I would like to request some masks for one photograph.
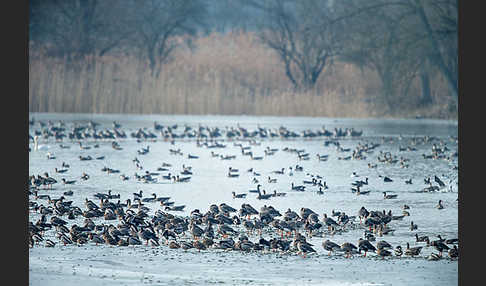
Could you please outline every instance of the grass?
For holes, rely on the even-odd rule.
[[[194,41],[196,47],[192,51],[188,48],[179,49],[174,53],[171,61],[164,66],[159,78],[153,78],[150,74],[148,63],[132,54],[108,55],[101,57],[92,57],[73,63],[66,58],[51,57],[40,51],[30,50],[29,63],[29,112],[131,113],[142,114],[197,114],[301,116],[350,117],[356,118],[375,117],[412,117],[418,115],[436,118],[457,119],[457,108],[450,108],[445,81],[438,77],[432,79],[433,96],[436,103],[430,107],[419,107],[420,91],[418,83],[413,83],[408,96],[394,96],[391,106],[384,104],[381,96],[379,79],[373,71],[361,70],[350,64],[338,62],[332,67],[324,70],[314,89],[304,93],[295,93],[286,77],[283,65],[273,51],[262,45],[253,33],[237,33],[223,34],[213,33],[206,37],[200,37]]]

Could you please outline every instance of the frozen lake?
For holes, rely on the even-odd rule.
[[[246,202],[258,210],[265,205],[271,205],[283,214],[288,208],[299,213],[302,207],[310,208],[322,218],[325,212],[329,217],[334,209],[355,217],[362,206],[369,210],[391,210],[394,215],[402,215],[402,205],[408,205],[410,216],[391,221],[388,226],[395,231],[391,234],[376,237],[376,241],[385,240],[393,246],[424,246],[419,257],[388,257],[383,260],[373,253],[345,258],[342,252],[328,256],[321,244],[326,238],[338,243],[350,242],[357,245],[366,228],[356,219],[352,227],[334,235],[326,233],[307,238],[317,252],[302,258],[295,253],[272,253],[229,251],[211,249],[199,252],[195,250],[170,249],[165,245],[154,247],[144,245],[124,247],[95,244],[91,242],[81,245],[62,245],[54,229],[46,232],[44,237],[56,242],[55,248],[46,248],[44,241],[29,250],[29,281],[31,285],[87,285],[135,285],[142,284],[169,285],[206,284],[249,285],[457,285],[458,263],[445,257],[438,261],[428,261],[427,256],[438,251],[422,242],[416,242],[415,234],[436,240],[438,235],[446,239],[458,237],[458,213],[457,156],[457,121],[414,119],[351,119],[284,117],[223,116],[94,115],[90,114],[51,114],[31,113],[36,122],[28,129],[31,135],[43,129],[38,122],[65,122],[66,134],[75,124],[86,125],[89,120],[99,123],[98,130],[113,129],[113,120],[121,124],[128,137],[116,140],[124,150],[112,149],[112,139],[98,140],[91,138],[79,140],[90,149],[81,149],[77,140],[64,139],[58,143],[53,137],[39,139],[38,150],[34,150],[33,140],[29,141],[29,176],[47,173],[58,181],[51,190],[40,189],[37,194],[47,194],[57,199],[70,189],[74,194],[65,198],[85,211],[85,198],[100,203],[93,195],[99,192],[119,194],[122,202],[133,198],[133,193],[143,190],[144,197],[168,197],[178,205],[186,205],[184,211],[170,213],[187,217],[193,209],[199,209],[204,215],[211,205],[225,203],[237,209]],[[335,140],[328,137],[284,139],[256,139],[256,145],[245,141],[220,141],[226,148],[197,147],[195,139],[164,140],[154,129],[154,122],[166,126],[177,125],[176,133],[181,133],[186,125],[196,129],[199,125],[222,129],[239,126],[252,130],[262,127],[275,130],[282,126],[299,134],[305,130],[348,128],[363,131],[363,136],[338,138],[341,148],[351,150],[342,152],[334,145],[325,146],[324,141]],[[305,192],[291,191],[291,184],[302,185],[304,180],[311,180],[312,176],[319,175],[329,188],[319,195],[317,186],[307,184]],[[167,174],[180,174],[183,165],[193,167],[190,182],[172,182],[161,177]],[[286,192],[285,196],[261,200],[247,190],[256,188],[255,178],[267,193]],[[381,144],[363,155],[367,158],[345,160],[357,146]],[[433,177],[437,176],[447,185],[434,192],[423,192],[426,177],[436,186]],[[144,183],[133,178],[135,173],[142,175],[146,171],[161,173],[155,183]],[[138,141],[129,134],[143,128],[158,135],[156,139]],[[357,195],[351,191],[352,183],[367,177],[370,181],[360,189],[371,192],[367,195]],[[262,156],[263,160],[250,160],[235,143],[250,147],[255,156]],[[74,224],[85,225],[83,215],[70,220],[64,215],[68,228]],[[431,155],[433,147],[441,149],[444,158],[426,159],[424,155]],[[287,152],[286,149],[297,149],[309,154],[309,160],[300,160],[295,152]],[[158,203],[146,203],[150,215],[164,208]],[[227,176],[229,166],[239,170],[239,177],[231,178]],[[380,162],[386,152],[399,162],[393,163]],[[235,159],[225,160],[212,156],[211,152],[223,155],[236,155]],[[102,218],[92,218],[96,224],[106,223],[116,225],[118,221],[106,221]],[[61,169],[63,161],[70,165],[66,173],[56,173],[55,168]],[[101,160],[80,161],[79,156],[105,157]],[[32,210],[28,220],[35,223],[41,215]],[[245,199],[233,199],[232,191],[247,194]],[[48,202],[30,195],[29,200],[47,206]],[[164,163],[172,164],[168,171],[156,171]],[[398,196],[394,199],[383,199],[383,191]],[[101,170],[106,166],[121,172],[110,174]],[[266,148],[279,149],[271,157],[265,154]],[[137,151],[149,145],[149,154],[139,155]],[[62,185],[61,178],[77,181],[71,185]],[[317,154],[329,156],[327,161],[318,161]],[[79,179],[84,171],[91,177],[86,181]],[[172,155],[170,149],[180,149],[182,155]],[[133,161],[136,157],[144,169],[138,169]],[[257,243],[259,236],[255,233],[248,238]],[[434,208],[440,199],[443,203],[444,209]],[[411,221],[419,227],[413,231],[409,228]],[[122,181],[119,174],[126,174],[130,179]],[[295,165],[303,166],[303,171],[295,171]],[[196,155],[199,159],[189,159],[187,154]],[[391,178],[393,182],[384,182],[384,176]],[[278,181],[269,184],[268,176]],[[56,158],[47,160],[48,152]],[[261,176],[246,171],[251,168]],[[272,237],[272,233],[265,233],[264,238]],[[284,168],[284,174],[273,173]],[[354,171],[360,177],[350,177]],[[412,184],[404,183],[411,178]],[[370,169],[369,164],[378,166]]]

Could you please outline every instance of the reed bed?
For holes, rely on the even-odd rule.
[[[380,80],[373,71],[360,69],[350,64],[339,62],[324,70],[314,89],[306,92],[295,92],[285,75],[284,67],[274,52],[261,44],[256,35],[249,32],[236,32],[225,34],[214,33],[194,40],[195,48],[190,49],[186,47],[178,49],[164,66],[158,78],[151,77],[148,62],[131,53],[112,54],[101,57],[90,57],[74,62],[66,58],[52,57],[41,51],[29,50],[29,112],[131,113],[142,114],[198,114],[300,116],[347,117],[365,117],[414,116],[418,114],[441,118],[457,118],[457,108],[449,108],[445,82],[438,77],[432,79],[434,101],[442,103],[431,108],[417,108],[420,93],[419,84],[412,84],[408,96],[395,96],[393,106],[385,105],[380,95]]]

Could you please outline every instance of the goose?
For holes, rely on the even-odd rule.
[[[189,230],[191,233],[194,239],[196,239],[196,240],[203,235],[204,231],[203,229],[198,226],[192,221],[191,222],[189,228]]]
[[[407,243],[407,247],[405,253],[405,255],[414,257],[415,256],[419,255],[423,247],[422,246],[410,248],[410,246],[408,242]]]
[[[305,191],[305,186],[301,185],[294,185],[293,181],[291,184],[291,190],[298,191]]]
[[[266,195],[265,190],[263,190],[263,194],[261,194],[260,190],[258,193],[257,199],[261,200],[263,199],[267,200],[265,199],[270,199],[272,196],[272,194],[267,194]]]
[[[441,256],[435,253],[431,253],[427,258],[427,260],[432,261],[437,261],[441,259]]]
[[[390,256],[393,254],[391,252],[385,249],[379,249],[376,251],[377,255],[382,257],[383,260],[385,258],[383,257]]]
[[[188,154],[188,159],[198,159],[199,157],[199,156]]]
[[[405,180],[405,183],[408,184],[412,184],[412,178],[408,179],[410,180]]]
[[[233,199],[240,198],[246,198],[247,194],[241,193],[243,194],[236,194],[233,190],[232,195],[233,193]]]
[[[440,241],[433,241],[436,243],[429,243],[429,241],[428,240],[427,244],[434,247],[438,252],[439,250],[439,256],[442,257],[442,254],[444,250],[450,250],[450,247],[445,244],[444,242]]]
[[[254,157],[253,154],[253,152],[249,152],[250,154],[251,159],[254,160],[263,160],[263,157],[261,156]]]
[[[54,247],[56,243],[49,239],[46,239],[45,244],[46,247]]]
[[[324,213],[323,216],[323,222],[328,226],[328,230],[330,230],[331,227],[336,227],[338,226],[337,222],[333,219],[329,217],[328,217],[326,213]]]
[[[326,241],[323,241],[322,245],[325,250],[329,251],[328,255],[330,256],[332,252],[332,251],[336,251],[341,249],[341,246],[333,242],[328,239],[324,240]]]
[[[396,256],[401,257],[403,255],[403,251],[400,245],[399,245],[395,248],[394,252]]]
[[[367,218],[369,215],[370,214],[368,210],[363,206],[362,206],[358,212],[358,215],[360,219],[360,224],[363,218]]]
[[[275,178],[271,178],[269,175],[268,177],[268,183],[276,183],[277,181],[277,179]]]
[[[311,253],[313,252],[315,253],[316,251],[317,250],[313,249],[311,245],[307,243],[301,242],[303,241],[298,241],[297,244],[297,248],[299,251],[299,253],[303,254],[303,258],[305,258],[307,253]]]
[[[417,225],[412,222],[414,221],[411,221],[410,228],[411,231],[419,229],[418,228],[418,226]]]
[[[345,252],[346,254],[346,258],[349,258],[352,254],[352,253],[357,247],[353,244],[348,242],[344,242],[341,246],[341,250]]]
[[[218,207],[219,211],[222,213],[228,213],[226,214],[234,212],[238,211],[234,208],[230,206],[225,203],[221,203]]]
[[[454,247],[450,249],[449,248],[448,254],[451,259],[455,259],[458,258],[459,254],[459,251],[456,245],[454,245]]]
[[[84,171],[81,177],[81,179],[85,181],[89,179],[89,175],[86,173]]]
[[[370,251],[375,252],[377,249],[367,240],[360,238],[359,237],[358,244],[360,254],[362,249],[365,253],[364,252],[364,257],[366,257],[367,252]]]
[[[329,156],[330,155],[323,155],[317,154],[318,161],[327,161]]]
[[[393,199],[397,198],[398,195],[395,194],[387,195],[386,192],[383,192],[384,196],[384,199]]]
[[[63,195],[70,196],[72,196],[74,194],[72,190],[67,191],[63,192]]]
[[[181,248],[181,245],[175,241],[170,241],[169,244],[169,248],[173,249],[177,249]]]
[[[274,197],[286,196],[286,193],[284,192],[280,192],[278,193],[275,189],[274,192],[272,195]]]
[[[153,193],[152,194],[153,197],[149,198],[151,197],[144,198],[143,197],[142,202],[152,202],[156,201],[156,195],[157,194]]]
[[[444,187],[445,187],[445,183],[439,178],[436,176],[434,176],[434,181],[438,183],[441,188]]]
[[[68,169],[58,169],[56,166],[55,168],[55,172],[58,173],[64,173],[68,171]]]
[[[61,181],[62,181],[64,185],[71,185],[77,182],[75,181],[77,180],[72,180],[68,181],[64,178],[62,178]]]
[[[138,198],[141,199],[143,195],[143,191],[141,190],[139,190],[139,193],[132,193],[135,200],[136,199]]]
[[[179,175],[177,175],[176,180],[178,182],[187,182],[192,178],[190,177],[179,177]]]
[[[427,242],[427,240],[429,240],[428,236],[423,236],[419,237],[417,233],[415,234],[416,240],[416,242]]]
[[[258,211],[249,204],[244,203],[241,205],[241,209],[245,210],[245,211],[248,215],[249,216],[254,215],[258,215],[259,213]]]
[[[359,195],[367,195],[371,192],[369,190],[367,191],[361,191],[359,187],[358,188],[356,194]]]
[[[350,184],[356,187],[360,187],[364,185],[368,185],[368,176],[367,178],[366,176],[365,181],[361,180],[358,180]]]
[[[451,238],[453,239],[449,239],[445,240],[445,243],[448,244],[454,244],[458,243],[458,238]]]
[[[394,181],[390,178],[386,176],[384,176],[384,182],[392,182]]]
[[[183,211],[185,207],[185,205],[182,205],[178,206],[167,206],[166,205],[165,210],[172,211]]]
[[[444,206],[442,204],[442,200],[439,200],[437,206],[436,204],[436,208],[440,210],[444,208]]]

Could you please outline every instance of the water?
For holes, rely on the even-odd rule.
[[[118,151],[111,147],[111,140],[95,142],[91,139],[83,141],[83,145],[93,147],[88,150],[81,150],[76,142],[64,140],[63,144],[72,148],[62,150],[54,139],[40,140],[38,151],[29,152],[29,175],[47,172],[60,182],[62,178],[77,181],[73,186],[64,186],[59,182],[52,191],[38,191],[58,198],[65,190],[73,190],[74,195],[67,198],[83,209],[85,197],[94,200],[93,193],[110,191],[121,196],[120,200],[133,199],[133,193],[143,190],[144,197],[149,197],[154,192],[158,197],[169,196],[176,205],[186,205],[186,210],[179,215],[188,215],[191,210],[196,209],[206,212],[211,204],[226,203],[238,209],[242,203],[249,203],[258,210],[264,205],[271,205],[282,213],[289,208],[299,213],[300,207],[307,207],[318,213],[321,219],[324,213],[331,214],[332,210],[341,211],[354,216],[363,205],[369,210],[391,210],[394,215],[401,215],[404,203],[410,206],[410,216],[390,223],[390,227],[395,230],[394,234],[381,237],[393,245],[424,245],[415,242],[414,234],[428,235],[433,241],[438,234],[445,238],[458,237],[458,196],[457,173],[457,157],[449,161],[424,159],[421,154],[431,154],[432,144],[445,144],[449,150],[447,156],[457,151],[457,121],[414,119],[366,119],[282,117],[224,116],[103,115],[81,114],[48,114],[34,113],[29,115],[37,120],[57,122],[63,119],[69,131],[74,122],[86,123],[89,119],[102,124],[98,129],[112,128],[112,121],[120,122],[127,135],[139,128],[153,130],[154,121],[165,126],[179,124],[177,132],[181,132],[185,124],[194,127],[200,125],[224,128],[238,125],[253,130],[259,126],[273,129],[284,126],[296,133],[307,129],[316,130],[324,126],[328,129],[352,127],[363,132],[363,137],[339,139],[342,147],[354,149],[358,144],[375,143],[382,144],[363,160],[339,160],[338,157],[350,156],[351,152],[339,153],[334,145],[324,146],[326,138],[285,140],[276,139],[258,140],[260,146],[251,146],[254,155],[265,157],[260,162],[241,155],[241,150],[231,142],[224,142],[226,148],[209,149],[197,146],[194,140],[176,141],[174,145],[159,138],[154,142],[145,141],[139,143],[133,138],[117,140],[124,150]],[[158,178],[158,183],[142,183],[133,178],[134,173],[142,174],[146,170],[153,172],[164,162],[172,164],[171,173],[178,174],[182,169],[182,165],[191,166],[194,174],[189,183],[174,183]],[[312,179],[308,174],[320,175],[330,188],[322,195],[317,194],[317,186],[308,186],[305,192],[290,191],[291,182],[300,186],[303,181]],[[427,193],[420,192],[425,186],[423,179],[435,175],[439,177],[448,185],[439,192]],[[287,193],[285,197],[274,197],[269,200],[258,200],[255,193],[248,193],[249,189],[255,189],[254,177],[269,194],[274,191]],[[409,168],[401,168],[399,164],[389,164],[377,162],[380,151],[408,159]],[[339,244],[347,241],[355,243],[363,234],[363,228],[357,228],[335,236],[330,239]],[[369,185],[362,187],[363,191],[370,191],[369,195],[358,196],[350,191],[351,182],[369,177]],[[399,146],[410,146],[413,139],[425,136],[435,137],[431,142],[414,145],[417,151],[399,151]],[[285,147],[303,149],[310,154],[310,161],[300,161],[296,154],[283,151]],[[310,240],[319,254],[327,254],[320,245],[323,238],[315,237]],[[211,157],[211,151],[224,155],[236,155],[236,160],[223,160]],[[239,169],[240,176],[235,179],[226,177],[229,166]],[[63,161],[70,164],[69,172],[62,174],[55,173],[54,168],[60,168]],[[96,157],[104,155],[105,160],[79,161],[79,155]],[[265,156],[264,151],[267,147],[280,149],[274,156]],[[100,170],[105,167],[121,170],[119,174],[108,174]],[[290,176],[288,166],[303,165],[303,172],[293,171]],[[399,196],[395,199],[384,201],[382,191]],[[325,162],[318,161],[315,154],[329,154],[329,160]],[[239,193],[247,193],[246,199],[233,199],[232,191]],[[138,155],[137,150],[150,145],[150,152],[146,155]],[[132,161],[136,156],[144,169],[139,171]],[[170,155],[170,148],[182,150],[183,155]],[[418,230],[412,232],[408,227],[411,221],[418,225]],[[153,212],[162,207],[154,203],[147,203]],[[86,182],[79,179],[84,171],[91,176]],[[30,134],[41,128],[38,123],[28,129]],[[421,256],[425,257],[435,250],[426,247]],[[445,207],[442,211],[434,208],[441,199]],[[246,171],[252,168],[262,176],[256,177]],[[54,154],[57,159],[49,160],[45,157],[47,152]],[[394,180],[390,183],[385,183],[381,176],[388,176]],[[278,175],[271,172],[286,168],[284,175]],[[131,177],[127,182],[119,178],[120,173]],[[38,214],[30,213],[30,221],[36,222]],[[277,178],[277,183],[268,183],[267,177]],[[197,155],[200,159],[188,159],[187,154]],[[78,217],[75,222],[83,225],[83,217]],[[376,169],[369,168],[368,163],[379,165]],[[353,172],[359,174],[358,178],[350,177]],[[413,184],[404,184],[411,177]],[[250,146],[248,142],[243,142],[243,146]],[[99,148],[94,148],[95,143],[99,144]],[[103,222],[102,218],[94,222]]]

